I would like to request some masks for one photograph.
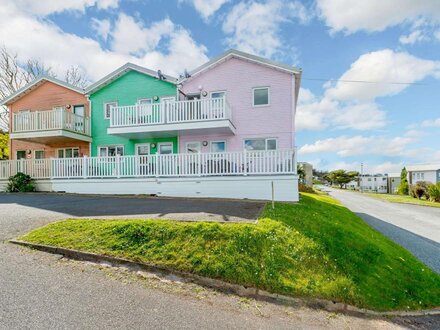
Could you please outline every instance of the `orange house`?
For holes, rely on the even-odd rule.
[[[19,159],[66,158],[88,156],[92,139],[91,131],[89,103],[83,92],[83,90],[60,80],[44,76],[35,80],[2,101],[1,105],[6,105],[9,109],[10,159]]]

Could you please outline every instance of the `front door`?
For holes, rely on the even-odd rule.
[[[74,129],[79,132],[84,133],[84,120],[85,110],[84,105],[75,105],[73,108],[73,112],[76,116],[75,117],[75,125]]]
[[[140,157],[137,157],[137,158],[139,174],[142,175],[148,175],[150,171],[150,164],[148,155],[150,154],[150,145],[147,143],[144,144],[136,144],[135,147],[135,154]]]

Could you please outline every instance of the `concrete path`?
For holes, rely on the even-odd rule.
[[[8,243],[8,239],[14,238],[30,230],[66,216],[65,211],[75,215],[90,215],[91,210],[67,198],[72,204],[68,205],[58,198],[52,199],[52,205],[47,205],[47,199],[38,200],[31,196],[14,196],[0,195],[0,329],[12,330],[17,329],[404,329],[408,328],[439,329],[440,319],[435,317],[385,319],[337,314],[296,306],[287,306],[241,298],[233,295],[227,295],[192,284],[141,276],[124,270],[105,267],[93,264],[67,260],[58,256],[21,247]],[[232,215],[233,210],[224,210],[225,214]],[[98,199],[102,205],[113,205]],[[125,200],[129,205],[132,200]]]
[[[394,203],[366,196],[356,192],[352,192],[324,187],[330,194],[330,195],[341,201],[344,205],[354,212],[366,222],[393,240],[407,249],[423,262],[437,272],[440,273],[440,208],[406,204]]]

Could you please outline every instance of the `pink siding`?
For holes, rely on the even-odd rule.
[[[182,89],[185,93],[198,93],[200,85],[204,91],[226,91],[226,97],[232,109],[232,122],[236,129],[236,135],[180,135],[180,150],[185,151],[185,142],[196,141],[208,141],[225,140],[227,151],[243,151],[243,141],[247,138],[265,137],[278,138],[278,149],[292,148],[294,144],[294,79],[293,75],[243,60],[233,58],[205,71],[199,76],[195,76],[185,83]],[[252,91],[253,87],[270,87],[270,105],[263,107],[252,107]],[[203,147],[203,151],[208,151],[209,147]]]

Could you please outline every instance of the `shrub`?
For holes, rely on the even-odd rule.
[[[299,183],[298,190],[299,188],[299,192],[313,193],[317,193],[312,189],[314,188],[305,185],[301,183]]]
[[[437,184],[430,184],[428,187],[428,191],[430,198],[430,200],[436,202],[440,202],[440,182],[435,183]]]
[[[428,188],[429,184],[425,181],[419,181],[415,183],[417,184],[411,186],[411,188],[410,192],[412,197],[420,199],[424,197],[427,199],[429,199],[429,195]]]
[[[6,191],[9,192],[30,192],[35,191],[35,184],[33,180],[30,176],[20,172],[13,176],[9,177],[7,186],[6,187]]]

